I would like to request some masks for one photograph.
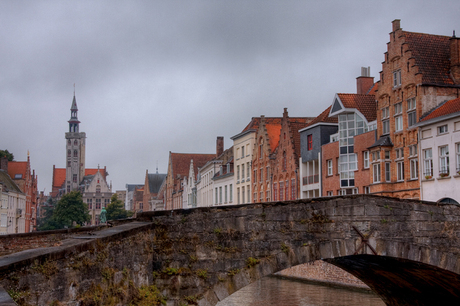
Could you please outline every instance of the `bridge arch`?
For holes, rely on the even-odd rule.
[[[336,197],[222,207],[140,213],[135,221],[108,229],[104,232],[63,242],[60,248],[51,251],[37,250],[35,257],[27,257],[28,253],[20,254],[3,261],[0,256],[0,272],[7,276],[0,280],[0,284],[6,288],[28,288],[30,295],[46,304],[46,293],[61,301],[72,301],[93,282],[109,285],[123,280],[126,272],[136,286],[154,283],[172,306],[191,301],[203,305],[213,305],[237,290],[262,277],[296,265],[323,259],[350,272],[375,289],[372,280],[388,272],[386,267],[398,264],[407,266],[411,273],[388,277],[393,280],[398,279],[400,284],[415,282],[406,276],[415,277],[423,271],[431,271],[437,276],[419,283],[446,289],[437,279],[449,279],[452,298],[458,300],[460,284],[460,207],[454,205],[362,195]],[[388,298],[392,292],[391,286],[378,292],[388,305],[397,305],[397,301]],[[37,275],[37,267],[41,269],[52,260],[53,274]],[[80,271],[74,267],[81,266],[80,262],[86,262],[88,267]],[[422,293],[426,290],[420,285],[411,288]],[[357,269],[361,267],[380,267],[380,269]],[[67,284],[56,289],[52,285]],[[19,274],[22,280],[17,282]]]

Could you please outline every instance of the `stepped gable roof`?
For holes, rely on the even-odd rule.
[[[0,170],[0,182],[4,184],[8,190],[16,192],[23,194],[23,193],[17,185],[11,178],[5,170],[1,169]]]
[[[26,178],[28,162],[26,161],[9,161],[8,164],[8,175],[13,179],[17,178],[21,179],[25,179]],[[16,177],[17,173],[21,175],[21,177]]]
[[[377,104],[375,100],[375,95],[352,94],[338,93],[338,95],[345,108],[354,108],[358,110],[365,116],[367,121],[370,122],[376,120],[377,114]]]
[[[447,101],[446,101],[440,104],[434,108],[426,114],[421,117],[420,122],[422,122],[439,117],[455,113],[460,112],[460,98],[459,98],[451,100]]]
[[[297,157],[301,156],[300,155],[300,135],[299,131],[309,125],[313,118],[309,118],[304,122],[293,121],[289,120],[290,122],[290,126],[294,144],[294,150]]]
[[[216,156],[216,154],[204,154],[182,153],[171,153],[171,161],[174,178],[175,178],[179,175],[181,178],[189,175],[190,165],[192,159],[193,161],[194,172],[197,176],[199,167],[203,167],[208,161],[214,159]]]
[[[66,168],[54,168],[53,171],[53,187],[60,189],[64,184],[66,179]],[[96,169],[85,169],[85,176],[91,175],[95,175],[96,174],[98,170],[105,179],[107,175],[105,168],[104,169],[100,169],[94,168]]]
[[[279,143],[281,128],[281,117],[279,118],[275,118],[271,117],[267,118],[266,117],[264,118],[265,122],[265,129],[266,127],[268,138],[269,136],[270,148],[271,152],[274,152],[277,147],[278,147]],[[292,124],[301,124],[304,126],[308,125],[307,124],[311,118],[309,117],[289,117],[289,122]]]
[[[372,87],[368,90],[367,95],[373,95],[375,96],[378,91],[378,83],[374,83]]]
[[[248,130],[257,130],[259,127],[261,119],[261,117],[254,117],[250,120],[252,121],[244,128],[242,132],[244,132]],[[278,122],[281,123],[281,117],[264,117],[265,122],[273,123],[274,124]]]
[[[147,176],[148,182],[149,192],[154,194],[158,193],[161,186],[166,177],[166,174],[152,173],[154,174],[149,173]]]
[[[419,73],[422,73],[422,83],[441,85],[453,85],[455,84],[450,75],[450,37],[446,36],[427,34],[403,31],[402,34],[405,37],[405,41],[408,45],[408,49],[415,60],[415,64],[419,67]]]
[[[329,117],[329,115],[332,105],[331,105],[319,115],[310,122],[309,122],[307,126],[311,126],[318,123],[322,122],[327,123],[334,123],[338,124],[338,119],[335,115],[335,117]]]

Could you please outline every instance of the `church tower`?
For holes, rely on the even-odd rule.
[[[86,134],[83,132],[79,132],[79,121],[77,116],[78,110],[75,95],[75,91],[74,94],[73,99],[70,111],[71,111],[71,117],[69,121],[69,132],[65,133],[66,143],[66,173],[65,192],[67,193],[77,189],[85,174],[85,144]]]

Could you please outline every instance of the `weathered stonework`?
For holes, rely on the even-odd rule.
[[[62,240],[62,246],[21,252],[0,258],[0,286],[24,295],[24,302],[35,305],[44,305],[56,300],[63,301],[70,305],[76,305],[99,287],[119,298],[122,305],[135,296],[137,287],[155,284],[168,305],[194,304],[201,305],[213,305],[239,289],[265,276],[299,264],[322,259],[347,259],[342,261],[333,262],[358,277],[377,292],[388,305],[397,305],[397,298],[387,298],[388,291],[378,290],[369,271],[385,271],[385,266],[366,266],[365,262],[381,264],[400,257],[413,265],[429,274],[423,276],[436,289],[436,278],[446,275],[450,281],[442,283],[441,292],[450,292],[452,299],[460,298],[460,208],[456,206],[372,196],[352,196],[235,206],[140,213],[136,221],[96,232],[92,235]],[[397,285],[410,290],[421,290],[406,285],[416,282],[417,272],[411,273]],[[381,256],[351,256],[358,250],[360,254],[371,254],[371,247]],[[392,274],[378,275],[390,281]],[[423,289],[417,302],[424,301]],[[119,286],[123,292],[115,291]]]

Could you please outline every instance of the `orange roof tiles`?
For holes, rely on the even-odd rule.
[[[454,113],[460,112],[460,98],[455,99],[444,102],[435,108],[430,112],[428,114],[421,118],[420,122],[426,121],[432,119]]]
[[[331,105],[318,116],[311,121],[307,126],[311,126],[315,124],[320,122],[329,123],[338,123],[338,118],[336,117],[329,117],[330,110],[332,106],[333,105]]]
[[[427,84],[448,85],[453,85],[454,83],[450,75],[450,37],[437,35],[409,32],[403,31],[402,34],[405,38],[405,41],[408,45],[408,49],[415,60],[415,64],[419,67],[419,73],[422,73],[422,82]]]
[[[279,143],[280,134],[281,128],[281,123],[278,124],[266,123],[265,126],[267,132],[267,136],[269,137],[270,148],[271,152],[275,152],[274,151],[277,147]]]
[[[66,169],[64,168],[54,168],[53,177],[53,183],[52,187],[58,188],[58,189],[62,187],[65,182],[66,178]],[[106,173],[105,169],[100,169],[95,168],[91,169],[85,169],[85,176],[88,175],[95,175],[97,172],[99,170],[103,177],[106,177]]]
[[[26,161],[21,161],[23,162],[17,161],[9,161],[8,164],[8,175],[13,179],[15,179],[15,175],[17,174],[21,174],[23,179],[27,178],[26,177],[27,172],[27,168],[28,162]]]
[[[358,110],[365,116],[367,121],[370,122],[376,120],[377,114],[377,104],[375,100],[375,95],[350,94],[346,94],[340,93],[336,95],[338,95],[345,108],[353,108]]]

